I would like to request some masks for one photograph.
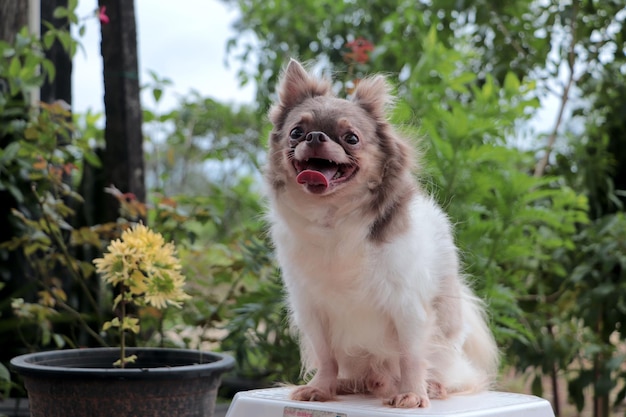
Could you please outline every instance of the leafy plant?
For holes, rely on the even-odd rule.
[[[54,339],[56,347],[74,343],[69,338],[51,332],[53,321],[67,322],[69,318],[53,313],[52,309],[59,308],[77,321],[84,330],[91,333],[95,340],[101,342],[100,337],[90,329],[86,322],[98,318],[100,310],[88,283],[93,270],[91,264],[76,258],[69,248],[99,247],[98,232],[109,233],[108,227],[75,229],[70,223],[70,218],[75,215],[75,207],[83,200],[72,185],[77,183],[76,171],[83,163],[83,157],[97,164],[98,160],[88,144],[88,138],[74,140],[72,133],[74,128],[70,120],[70,112],[60,103],[50,105],[42,103],[39,113],[23,127],[23,136],[9,144],[4,150],[4,167],[6,176],[2,180],[18,205],[12,212],[15,226],[19,232],[9,240],[0,244],[0,249],[11,252],[20,251],[27,264],[25,280],[29,285],[23,287],[24,294],[28,288],[38,293],[39,309],[29,302],[14,302],[13,308],[19,312],[22,320],[38,322],[41,338],[34,338],[35,344],[41,343],[46,346]],[[81,299],[83,315],[69,305],[68,288],[81,288],[85,297]],[[22,185],[28,182],[31,190],[22,190]]]
[[[298,347],[289,327],[282,285],[279,277],[276,273],[268,281],[264,282],[255,290],[241,294],[232,308],[233,316],[227,323],[226,328],[228,334],[222,341],[222,347],[226,350],[233,352],[237,365],[237,374],[242,377],[253,379],[269,385],[276,382],[295,383],[301,381],[301,373]]]
[[[118,327],[120,339],[120,358],[113,365],[124,368],[127,363],[135,363],[136,355],[126,356],[126,331],[139,335],[140,329],[139,319],[130,315],[129,308],[151,306],[160,310],[165,309],[169,304],[181,308],[181,303],[190,297],[182,290],[185,278],[180,271],[182,267],[176,255],[174,243],[166,243],[161,235],[140,224],[136,224],[123,232],[120,239],[112,241],[103,257],[92,260],[105,282],[112,285],[118,290],[113,302],[113,311],[119,309],[119,316],[103,324],[103,331]]]

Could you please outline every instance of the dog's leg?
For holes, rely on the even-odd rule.
[[[430,403],[427,384],[429,363],[427,359],[429,347],[432,341],[433,327],[436,324],[431,321],[435,316],[430,308],[420,311],[407,309],[394,320],[397,331],[400,353],[399,364],[400,378],[397,393],[386,400],[386,404],[399,408],[429,407]],[[416,333],[416,328],[421,329]]]
[[[398,408],[410,408],[419,407],[424,408],[430,406],[430,401],[428,396],[426,380],[427,370],[427,362],[422,359],[418,359],[410,354],[404,354],[400,359],[400,366],[401,376],[399,390],[399,394],[394,395],[386,401],[387,404]]]
[[[337,385],[338,365],[336,360],[332,359],[329,359],[321,363],[313,378],[307,385],[298,387],[291,393],[291,399],[301,401],[328,401],[334,398],[337,391]]]
[[[337,392],[338,378],[338,363],[330,348],[330,336],[322,323],[315,321],[308,328],[310,333],[307,338],[310,344],[308,349],[306,349],[307,355],[313,354],[316,358],[313,362],[317,367],[316,373],[312,379],[307,385],[296,388],[291,394],[291,399],[302,401],[328,401],[334,398]]]

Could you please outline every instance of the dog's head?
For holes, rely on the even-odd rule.
[[[291,60],[283,74],[277,90],[278,100],[269,111],[269,117],[274,126],[270,136],[270,153],[265,176],[271,188],[276,192],[286,191],[297,197],[298,193],[304,196],[337,199],[346,204],[350,201],[369,207],[377,217],[382,216],[390,205],[396,205],[399,195],[408,191],[414,183],[411,177],[412,164],[411,147],[396,134],[387,120],[386,111],[392,99],[389,86],[383,75],[361,79],[349,100],[338,98],[332,94],[330,81],[312,76],[297,61]]]
[[[359,82],[349,100],[341,99],[332,94],[330,81],[312,76],[297,61],[291,60],[281,77],[277,91],[278,101],[270,108],[269,117],[274,126],[270,135],[269,154],[265,177],[276,203],[290,205],[293,212],[308,212],[315,207],[342,208],[341,213],[354,212],[363,216],[363,223],[369,230],[369,238],[379,241],[385,240],[392,233],[403,229],[407,211],[407,204],[416,189],[413,171],[412,147],[396,133],[387,120],[386,110],[391,102],[390,87],[383,76],[367,77]],[[331,204],[317,205],[316,200]],[[287,200],[280,198],[284,194]]]

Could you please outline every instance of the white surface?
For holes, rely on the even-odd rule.
[[[337,401],[327,402],[306,402],[292,401],[288,399],[290,388],[274,388],[268,389],[239,392],[232,401],[226,417],[378,417],[401,416],[445,416],[480,417],[484,416],[501,417],[555,417],[549,401],[533,396],[492,391],[473,395],[453,396],[445,400],[431,400],[430,408],[408,409],[396,409],[383,405],[380,399],[364,396],[340,396]]]

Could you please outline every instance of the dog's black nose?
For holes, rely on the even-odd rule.
[[[318,131],[314,131],[308,133],[305,138],[307,145],[314,147],[320,146],[322,143],[327,141],[328,137],[322,132]]]

